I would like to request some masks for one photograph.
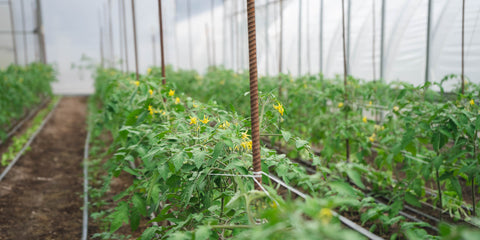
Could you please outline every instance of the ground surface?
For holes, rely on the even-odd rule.
[[[81,236],[83,200],[81,196],[83,189],[82,163],[86,131],[87,97],[64,97],[59,104],[52,117],[31,145],[31,150],[23,156],[0,183],[0,239],[79,239]]]

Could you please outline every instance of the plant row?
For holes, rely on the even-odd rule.
[[[363,239],[358,233],[343,229],[333,211],[337,210],[342,214],[360,216],[359,222],[379,234],[385,234],[393,239],[400,238],[418,239],[439,238],[428,234],[423,228],[429,224],[406,221],[404,217],[398,215],[402,204],[388,206],[375,203],[374,199],[346,183],[342,178],[345,173],[361,186],[361,173],[369,173],[371,169],[358,163],[329,165],[314,154],[308,141],[296,137],[288,131],[281,130],[281,125],[287,122],[283,103],[272,94],[261,94],[261,109],[274,109],[262,112],[262,136],[276,135],[274,130],[280,131],[281,140],[295,145],[296,151],[311,158],[319,171],[313,175],[308,175],[303,167],[291,162],[287,157],[267,148],[262,148],[262,168],[264,172],[275,175],[287,183],[301,189],[310,195],[305,201],[293,200],[295,195],[274,184],[268,177],[263,177],[265,192],[253,190],[251,146],[249,128],[251,120],[212,102],[204,103],[183,94],[179,89],[184,85],[172,80],[174,74],[180,82],[182,77],[199,79],[193,72],[169,72],[169,84],[162,86],[161,79],[156,77],[155,70],[135,82],[132,75],[127,76],[113,70],[99,69],[96,78],[96,93],[91,99],[91,131],[98,138],[101,132],[111,134],[113,141],[108,151],[111,156],[104,166],[107,174],[100,188],[93,190],[93,194],[98,197],[107,192],[113,178],[126,173],[132,176],[134,182],[114,198],[114,204],[110,209],[97,212],[92,215],[106,227],[105,231],[95,236],[105,238],[121,238],[114,233],[126,222],[135,230],[140,226],[141,219],[149,216],[154,218],[148,223],[158,223],[143,230],[141,239],[203,239],[230,238],[289,239],[294,238]],[[466,232],[441,224],[441,234],[452,236]],[[96,207],[107,203],[96,201]]]
[[[7,132],[14,124],[18,120],[25,116],[27,112],[39,104],[44,98],[53,96],[52,95],[51,83],[56,80],[55,72],[51,66],[39,63],[33,63],[24,67],[15,65],[11,65],[5,69],[0,71],[0,140],[3,140],[6,136]]]

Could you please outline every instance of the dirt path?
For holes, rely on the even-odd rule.
[[[81,235],[83,200],[81,196],[83,189],[83,174],[82,169],[83,151],[86,132],[87,98],[83,97],[64,97],[59,104],[52,117],[31,145],[31,151],[23,156],[0,183],[0,239],[80,239]]]

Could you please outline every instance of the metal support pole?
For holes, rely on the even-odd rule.
[[[109,37],[110,45],[111,63],[111,67],[113,67],[115,66],[115,62],[114,43],[113,37],[112,16],[112,9],[111,0],[108,0],[108,12],[109,30]]]
[[[461,56],[461,82],[462,80],[461,87],[462,88],[461,90],[463,95],[465,92],[465,88],[464,69],[464,41],[465,17],[465,0],[463,0],[462,3],[462,37]],[[477,203],[472,203],[475,204]]]
[[[311,1],[307,0],[306,5],[307,6],[306,13],[306,41],[307,47],[306,45],[307,55],[307,74],[309,75],[311,72],[311,60],[310,41],[310,19],[310,2]]]
[[[373,78],[373,82],[376,82],[376,65],[375,61],[376,51],[376,20],[375,16],[376,12],[375,3],[376,0],[372,0],[372,29],[373,33],[372,38],[372,60]]]
[[[351,43],[351,0],[348,0],[347,21],[347,50],[346,54],[347,68],[347,74],[350,74],[350,61]]]
[[[385,38],[384,40],[385,32],[385,21],[386,1],[384,0],[382,0],[381,17],[381,31],[380,54],[380,78],[381,80],[385,80],[385,74],[384,70],[385,66],[385,55],[384,44]]]
[[[29,60],[28,59],[28,47],[26,34],[23,35],[24,49],[24,54],[25,66],[28,65]],[[26,31],[26,26],[25,13],[24,4],[24,0],[22,0],[20,1],[21,5],[22,19],[23,31],[27,32]]]
[[[163,28],[163,21],[162,10],[162,6],[161,4],[162,0],[158,0],[159,20],[160,41],[161,57],[161,62],[162,80],[162,84],[165,85],[166,83],[165,63],[164,50]]]
[[[282,95],[282,80],[281,75],[283,70],[282,68],[283,62],[282,64],[283,56],[283,0],[280,0],[279,6],[280,16],[280,31],[279,50],[279,61],[278,65],[279,69],[279,88],[278,97],[280,98]]]
[[[122,36],[122,28],[121,11],[121,4],[122,3],[118,2],[118,18],[119,36],[119,51],[120,65],[122,73],[125,72],[124,67],[124,62],[123,58],[122,49],[124,49],[124,42]]]
[[[209,33],[208,24],[205,24],[206,43],[207,55],[208,68],[212,66],[211,55],[210,44]]]
[[[426,49],[426,57],[425,76],[425,83],[428,83],[429,81],[430,60],[430,46],[431,40],[430,42],[431,32],[431,19],[432,3],[433,1],[432,0],[428,0],[428,4],[427,21],[427,30]]]
[[[302,0],[299,0],[298,25],[298,63],[298,75],[301,76],[301,69],[302,61],[301,63],[302,50],[301,46],[302,38],[301,34],[302,18]]]
[[[260,190],[262,181],[261,174],[262,169],[261,166],[260,143],[259,117],[258,100],[258,91],[257,68],[256,43],[255,9],[255,0],[247,0],[248,24],[249,53],[250,84],[250,94],[251,114],[252,130],[251,128],[252,142],[253,168],[255,177],[258,183],[254,185],[256,190]]]
[[[342,39],[343,43],[343,47],[344,67],[344,96],[345,106],[348,102],[347,81],[348,72],[347,65],[346,43],[345,24],[345,0],[342,0],[342,33],[343,38]],[[350,160],[350,151],[349,138],[346,138],[346,159],[348,163]],[[348,113],[345,109],[345,121],[348,122]]]
[[[14,18],[13,5],[12,0],[9,0],[8,4],[9,6],[10,17],[11,25],[11,32],[13,47],[14,57],[14,61],[17,66],[19,64],[18,59],[17,49],[15,33],[15,23]]]
[[[187,8],[188,26],[189,44],[189,57],[190,69],[194,70],[193,69],[193,65],[192,50],[193,52],[192,43],[192,34],[191,17],[191,0],[187,0]]]
[[[215,41],[215,27],[214,10],[214,5],[215,0],[211,0],[211,28],[212,36],[211,34],[212,52],[212,61],[214,68],[216,65],[216,58]]]
[[[104,65],[104,51],[103,28],[101,22],[101,11],[99,11],[99,27],[100,33],[99,31],[100,39],[100,59],[102,70],[105,66]]]
[[[155,34],[152,33],[151,39],[152,47],[152,60],[153,66],[157,66],[156,59],[156,54],[155,39]]]
[[[136,78],[137,82],[139,79],[138,55],[137,42],[136,23],[135,7],[135,3],[134,0],[131,0],[132,10],[132,16],[134,41],[135,62]]]
[[[320,21],[319,41],[319,49],[320,49],[319,53],[320,53],[319,59],[320,71],[322,77],[323,75],[323,35],[324,29],[323,29],[324,11],[324,0],[320,0]]]
[[[265,16],[265,57],[266,63],[265,61],[266,67],[266,74],[268,77],[269,73],[269,56],[268,58],[269,53],[268,48],[269,48],[268,43],[268,28],[269,14],[268,9],[269,11],[268,5],[268,1],[270,0],[266,0],[266,4],[265,11],[266,11]]]
[[[222,0],[223,6],[223,13],[222,32],[223,37],[222,46],[222,53],[223,57],[222,62],[223,66],[226,67],[227,57],[226,53],[227,37],[227,33],[226,26],[227,26],[226,1],[224,0]]]
[[[126,13],[125,0],[122,0],[122,15],[123,15],[122,19],[123,25],[124,43],[125,43],[124,47],[125,59],[126,71],[128,74],[129,69],[129,65],[128,48],[128,40],[127,36],[126,19]]]
[[[46,50],[45,37],[43,24],[43,20],[42,7],[41,0],[36,0],[37,4],[37,20],[39,28],[39,35],[40,51],[40,55],[44,64],[47,64],[47,54]]]

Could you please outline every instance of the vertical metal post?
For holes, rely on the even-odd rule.
[[[212,66],[211,56],[210,43],[209,35],[208,24],[205,24],[206,43],[207,54],[208,68]]]
[[[28,49],[26,29],[25,11],[24,6],[24,0],[22,0],[20,1],[21,5],[22,16],[23,34],[24,50],[25,66],[27,66],[29,62],[28,57]]]
[[[465,89],[464,68],[464,41],[465,17],[465,0],[463,0],[462,3],[462,35],[461,54],[461,82],[462,80],[461,87],[462,88],[461,90],[463,95],[465,93],[464,89]],[[475,204],[475,203],[476,202],[472,203]]]
[[[222,45],[222,55],[223,57],[222,62],[224,66],[226,66],[227,58],[226,52],[227,38],[226,28],[227,24],[226,5],[226,1],[224,0],[222,0],[223,6],[223,12],[222,31],[223,38]]]
[[[192,34],[191,17],[191,0],[187,0],[187,8],[188,26],[189,44],[189,57],[190,69],[193,69],[193,65],[192,50],[193,52],[192,43]]]
[[[160,39],[161,58],[161,62],[162,80],[162,84],[165,85],[166,83],[165,63],[164,50],[163,28],[163,21],[162,10],[162,6],[161,4],[162,0],[158,0],[159,20]]]
[[[11,31],[13,47],[14,57],[14,61],[17,66],[19,64],[18,59],[17,49],[15,33],[15,23],[14,18],[13,5],[12,0],[9,0],[8,5],[9,3],[9,7],[11,26]]]
[[[109,30],[110,49],[111,59],[111,67],[113,67],[115,66],[115,62],[114,43],[113,37],[112,16],[112,11],[111,0],[108,0],[108,12]]]
[[[301,34],[302,34],[301,30],[302,22],[302,0],[299,0],[298,19],[298,58],[298,72],[299,78],[301,75],[301,67],[302,63],[301,62],[302,50],[301,46],[302,38]]]
[[[156,54],[155,39],[155,35],[153,32],[151,37],[152,49],[152,60],[153,66],[157,66],[156,59]]]
[[[310,10],[309,6],[310,1],[309,0],[305,0],[307,1],[306,4],[306,38],[307,44],[306,48],[307,52],[307,74],[310,74],[311,72],[311,60],[310,41]]]
[[[350,59],[351,41],[351,0],[348,0],[347,19],[347,50],[346,54],[347,54],[346,58],[347,64],[347,74],[350,74]]]
[[[121,11],[121,4],[122,3],[118,2],[118,18],[119,36],[119,50],[120,65],[122,73],[125,72],[124,67],[122,49],[124,48],[123,45],[124,45],[122,35],[122,28]]]
[[[100,44],[100,59],[102,70],[105,66],[104,65],[104,49],[103,36],[103,32],[101,16],[101,10],[99,10],[99,26]]]
[[[320,49],[319,53],[320,53],[319,59],[320,71],[322,77],[323,75],[323,35],[324,29],[323,29],[324,11],[324,0],[320,0],[320,24],[319,39],[319,49]]]
[[[386,1],[384,0],[382,0],[381,17],[381,33],[380,52],[381,50],[380,57],[380,78],[381,80],[385,80],[385,74],[384,70],[385,66],[385,52],[384,47],[385,25],[385,21]]]
[[[253,163],[254,175],[258,184],[255,184],[255,189],[260,190],[262,181],[261,173],[262,169],[261,166],[260,143],[259,120],[258,97],[257,63],[256,48],[256,37],[255,14],[255,0],[247,0],[248,28],[249,50],[250,90],[251,117],[252,127],[251,131],[252,139],[252,147]]]
[[[269,60],[268,53],[269,55],[268,47],[269,49],[268,42],[268,28],[269,14],[268,9],[269,11],[268,4],[269,4],[268,1],[270,0],[266,0],[265,9],[266,13],[265,14],[265,51],[265,57],[266,63],[265,61],[266,67],[266,74],[268,77],[269,73]]]
[[[346,42],[345,23],[345,0],[342,0],[342,35],[343,47],[344,67],[344,99],[345,103],[343,104],[347,105],[348,101],[347,82],[348,71],[347,66]],[[346,138],[346,159],[348,163],[350,160],[350,151],[349,138]],[[348,113],[345,109],[345,121],[347,124],[348,118]]]
[[[214,68],[216,65],[216,59],[215,42],[215,27],[214,10],[215,0],[211,0],[211,28],[212,36],[211,34],[212,52],[212,61]]]
[[[428,4],[427,21],[427,30],[426,49],[426,57],[425,76],[425,83],[429,82],[430,58],[430,49],[431,25],[431,16],[432,4],[432,0],[428,0]]]
[[[132,16],[134,41],[135,62],[136,78],[137,82],[139,79],[138,55],[137,42],[136,23],[135,7],[135,3],[134,0],[131,0],[132,10]]]
[[[126,19],[126,13],[125,0],[121,0],[122,2],[122,12],[123,18],[122,16],[123,25],[124,43],[125,43],[124,47],[125,57],[126,71],[128,74],[129,69],[129,65],[128,48],[128,40],[127,36]]]
[[[283,61],[283,0],[280,0],[279,6],[280,14],[280,31],[279,50],[279,60],[278,64],[279,70],[279,90],[278,97],[280,98],[282,95],[282,80],[281,75],[283,70],[282,68],[283,64],[282,59]]]
[[[372,61],[373,77],[373,81],[375,84],[376,80],[376,65],[375,61],[376,51],[376,20],[375,16],[376,14],[375,1],[377,0],[372,0],[372,29],[373,33],[372,38]]]

